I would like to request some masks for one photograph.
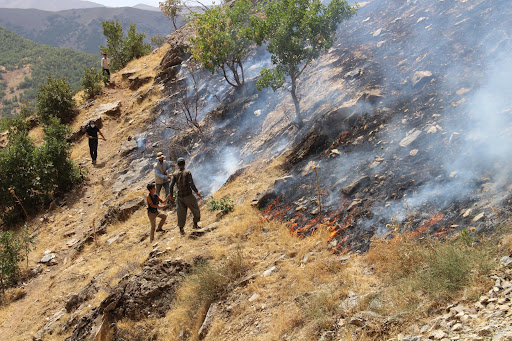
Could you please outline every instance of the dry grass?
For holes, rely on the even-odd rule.
[[[459,238],[442,241],[430,239],[418,240],[406,234],[402,234],[391,240],[379,240],[374,242],[366,257],[367,262],[374,265],[375,272],[382,281],[384,289],[378,299],[382,301],[379,312],[390,315],[399,312],[404,312],[411,317],[426,316],[448,301],[458,299],[473,299],[485,290],[490,284],[487,276],[490,270],[496,266],[495,259],[497,252],[494,239],[484,241],[472,247]]]

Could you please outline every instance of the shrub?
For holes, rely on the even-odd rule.
[[[9,121],[8,144],[5,149],[0,150],[0,198],[0,215],[4,223],[11,225],[25,218],[25,214],[21,204],[27,209],[28,214],[36,212],[43,205],[49,202],[53,196],[61,192],[69,190],[72,186],[80,181],[80,172],[70,159],[70,147],[65,138],[68,132],[68,127],[60,124],[57,118],[50,116],[44,127],[44,140],[40,147],[36,147],[29,137],[27,123],[22,117],[18,116]],[[12,195],[11,190],[15,193],[17,198]]]
[[[234,210],[234,205],[232,199],[228,196],[222,198],[222,199],[218,201],[213,199],[213,197],[207,204],[207,209],[211,212],[216,211],[220,211],[220,213],[224,215]]]
[[[75,112],[75,106],[76,104],[73,98],[73,93],[70,86],[67,82],[65,78],[54,78],[49,76],[44,84],[40,85],[37,95],[37,109],[42,123],[48,123],[51,116],[59,118],[62,123],[70,122],[73,117]]]
[[[111,57],[111,68],[113,72],[123,68],[127,63],[134,59],[139,58],[150,53],[151,51],[151,45],[144,43],[145,33],[137,33],[135,24],[131,24],[127,36],[123,39],[123,31],[122,24],[116,20],[114,21],[102,21],[103,33],[107,39],[107,46],[101,46],[100,49]]]
[[[19,271],[19,262],[23,261],[24,257],[22,253],[22,244],[20,240],[13,231],[0,231],[0,284],[4,292],[6,287],[14,283]]]
[[[91,99],[95,97],[101,93],[101,82],[103,81],[103,77],[101,71],[97,68],[84,68],[84,76],[81,81],[81,86],[83,87],[86,99]]]

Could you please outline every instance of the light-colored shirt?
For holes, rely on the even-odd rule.
[[[155,183],[158,184],[162,184],[166,182],[169,182],[168,175],[171,169],[169,163],[168,164],[165,160],[161,164],[158,160],[155,166]]]
[[[111,60],[107,57],[108,58],[103,57],[101,60],[101,65],[102,69],[109,69],[110,61]]]

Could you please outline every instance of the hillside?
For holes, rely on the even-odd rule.
[[[56,12],[44,11],[33,9],[1,9],[0,14],[0,25],[14,32],[23,37],[39,43],[64,48],[69,48],[94,54],[99,53],[99,46],[107,44],[103,33],[101,22],[107,20],[118,20],[123,23],[124,32],[128,30],[130,24],[136,23],[138,32],[145,32],[148,39],[158,34],[165,36],[171,32],[172,23],[160,12],[124,7],[122,8],[100,8],[74,9]]]
[[[77,0],[43,0],[45,1],[37,0],[0,0],[0,8],[17,8],[36,9],[48,11],[60,11],[69,9],[88,8],[100,7],[104,7],[103,5],[93,2],[89,1]]]
[[[510,149],[512,134],[512,94],[508,81],[512,72],[512,10],[507,0],[439,1],[374,0],[362,3],[357,15],[339,26],[335,45],[307,68],[298,88],[305,122],[300,128],[290,123],[295,111],[288,92],[256,91],[255,82],[261,69],[270,65],[268,52],[262,47],[252,51],[244,65],[247,85],[244,91],[234,91],[220,75],[189,67],[187,49],[193,31],[187,26],[171,34],[169,43],[152,54],[132,62],[112,77],[115,87],[108,87],[90,106],[82,108],[71,127],[77,137],[84,122],[100,118],[106,141],[100,140],[98,165],[91,166],[86,138],[77,138],[71,156],[84,170],[84,185],[57,199],[48,210],[28,222],[37,240],[23,281],[7,292],[8,301],[0,309],[0,335],[9,340],[322,340],[508,340],[512,339],[512,258]],[[201,229],[194,230],[188,217],[185,237],[178,233],[175,208],[169,209],[165,230],[149,243],[149,224],[145,206],[146,184],[154,179],[155,153],[163,152],[174,168],[177,157],[185,157],[201,195]],[[192,90],[192,79],[197,81],[200,129],[188,127],[179,109]],[[207,210],[207,202],[230,196],[235,210],[226,214]]]
[[[0,27],[0,63],[2,70],[0,74],[3,80],[0,84],[5,84],[2,93],[3,102],[1,106],[4,115],[9,115],[11,110],[17,106],[11,101],[15,93],[18,99],[23,97],[29,100],[34,99],[39,86],[50,75],[54,77],[65,77],[74,89],[79,89],[84,67],[99,67],[99,58],[93,55],[68,49],[61,49],[37,43],[23,38],[4,28]]]

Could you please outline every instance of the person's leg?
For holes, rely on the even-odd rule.
[[[166,197],[168,197],[170,193],[170,182],[168,181],[166,182],[164,182],[163,186],[164,188]]]
[[[97,158],[97,151],[98,141],[95,139],[89,139],[89,145],[91,158],[93,163],[95,163]]]
[[[163,213],[159,213],[158,216],[160,219],[160,221],[158,226],[156,230],[157,231],[163,231],[163,229],[162,228],[166,220],[167,216],[167,215]]]
[[[200,211],[199,207],[198,202],[194,195],[190,195],[185,198],[185,202],[187,206],[191,211],[193,215],[193,218],[194,228],[198,228],[197,224],[200,220]]]
[[[156,213],[152,213],[148,212],[148,216],[150,221],[151,226],[150,233],[150,242],[153,242],[154,238],[154,234],[156,225],[156,219],[158,214]]]
[[[178,225],[181,234],[184,234],[184,228],[186,221],[187,207],[182,200],[184,199],[180,197],[178,197],[176,201],[177,203],[177,211]]]
[[[156,184],[155,194],[156,193],[160,198],[160,193],[163,185],[161,184]]]

